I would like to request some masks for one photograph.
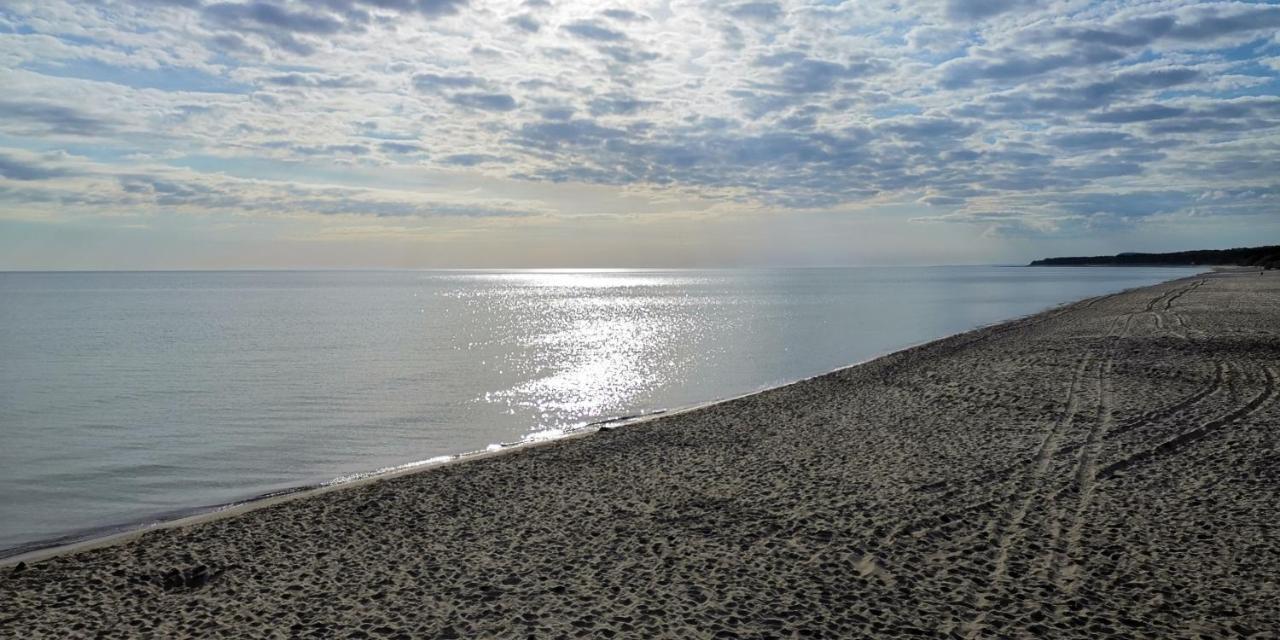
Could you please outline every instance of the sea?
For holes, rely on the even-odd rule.
[[[703,270],[255,271],[197,272],[0,272],[0,557],[133,529],[266,496],[449,459],[461,454],[563,436],[603,422],[631,419],[749,393],[847,366],[904,347],[1074,301],[1196,273],[1184,268],[950,266]]]

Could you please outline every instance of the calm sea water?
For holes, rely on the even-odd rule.
[[[747,270],[47,273],[0,273],[0,551],[167,518],[275,491],[564,431],[589,422],[706,402],[809,376],[919,342],[1082,298],[1190,274],[1187,269],[950,267]]]

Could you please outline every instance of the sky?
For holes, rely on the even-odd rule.
[[[599,267],[1015,263],[1046,256],[1280,244],[1280,4],[1235,2],[963,0],[900,2],[815,0],[788,2],[477,0],[132,0],[0,2],[0,269]]]

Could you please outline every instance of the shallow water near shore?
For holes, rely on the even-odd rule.
[[[551,436],[596,421],[675,408],[740,394],[811,376],[905,346],[1076,300],[1195,273],[1195,268],[1116,268],[923,267],[723,270],[0,273],[0,551],[114,526],[153,521],[260,495],[508,442]]]

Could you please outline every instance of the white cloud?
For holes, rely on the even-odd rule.
[[[281,0],[88,4],[53,0],[9,8],[0,37],[1,131],[12,148],[95,148],[98,173],[155,175],[155,159],[200,159],[204,169],[184,168],[193,184],[217,184],[231,199],[187,193],[183,209],[241,206],[251,213],[282,205],[257,187],[231,186],[215,176],[236,163],[293,163],[301,173],[326,162],[308,180],[359,191],[346,175],[375,170],[467,173],[493,180],[675,191],[741,208],[857,208],[875,200],[954,209],[935,218],[1045,233],[1060,232],[1083,218],[1072,194],[1143,194],[1175,187],[1187,195],[1211,189],[1242,195],[1222,206],[1238,212],[1274,193],[1280,122],[1275,96],[1280,6],[1243,3],[1028,3],[1015,0],[952,1],[945,6],[867,2],[833,6],[778,2],[635,2],[603,8],[594,3],[465,2],[438,0],[309,3]],[[473,204],[431,205],[431,183],[417,196],[346,195],[321,201],[300,195],[318,216],[345,205],[368,212],[416,211],[421,215],[508,211],[491,203],[496,194],[472,193]],[[1133,195],[1124,205],[1163,215],[1169,207]],[[39,177],[23,156],[9,155],[11,174]],[[1187,197],[1178,206],[1212,216],[1213,207]],[[153,189],[144,204],[178,200]]]

